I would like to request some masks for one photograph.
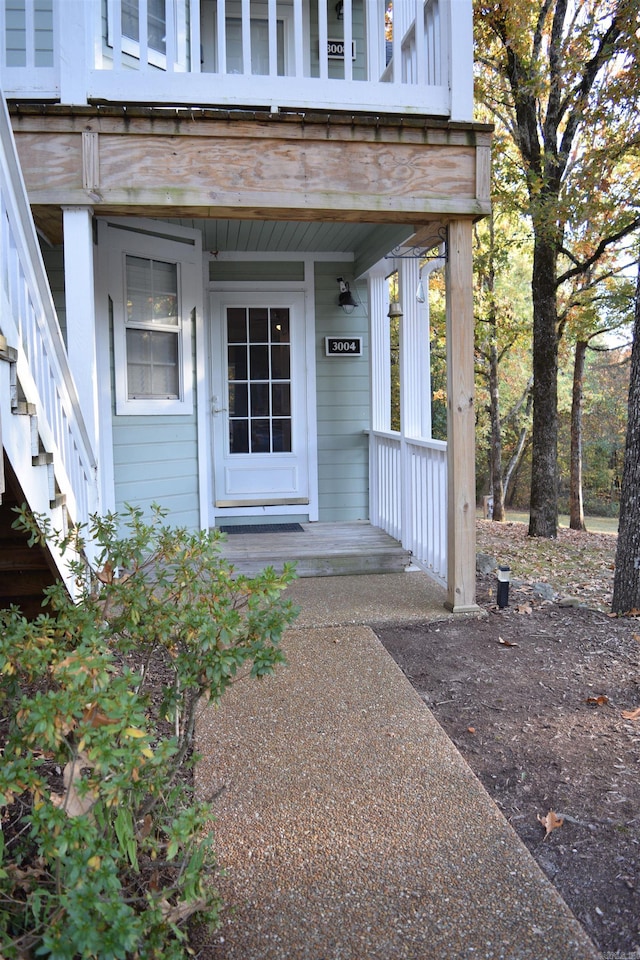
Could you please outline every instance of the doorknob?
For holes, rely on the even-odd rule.
[[[212,400],[212,415],[216,415],[222,412],[226,412],[227,408],[217,406],[218,402],[218,397],[213,395]]]

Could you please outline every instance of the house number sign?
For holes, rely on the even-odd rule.
[[[362,356],[362,337],[325,337],[325,352],[326,356]]]
[[[328,59],[344,60],[345,48],[345,43],[343,39],[327,39],[327,53]],[[352,41],[352,60],[356,60],[356,48],[355,41]]]

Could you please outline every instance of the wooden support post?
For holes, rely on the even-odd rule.
[[[75,382],[88,433],[94,452],[97,450],[98,427],[97,374],[95,330],[94,274],[92,208],[63,208],[64,240],[64,259],[67,342],[67,352],[70,366]]]
[[[476,566],[475,560],[475,430],[474,375],[474,331],[472,273],[472,220],[457,220],[450,223],[448,229],[447,296],[447,385],[448,407],[448,596],[447,607],[456,613],[474,612],[479,609],[475,601]]]

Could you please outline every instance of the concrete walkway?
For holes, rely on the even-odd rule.
[[[416,693],[365,622],[445,618],[444,594],[421,573],[368,577],[325,578],[295,582],[290,592],[303,606],[297,625],[284,638],[289,665],[267,680],[240,684],[227,693],[219,709],[207,708],[199,720],[198,749],[202,757],[196,782],[202,797],[226,785],[216,804],[216,849],[227,874],[218,885],[229,909],[210,956],[214,960],[490,960],[592,960],[600,955]]]

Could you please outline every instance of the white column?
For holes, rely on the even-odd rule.
[[[447,410],[448,520],[448,606],[453,612],[460,613],[476,611],[475,592],[476,573],[475,564],[475,446],[474,331],[472,274],[472,220],[458,220],[450,223],[448,229],[447,296]]]
[[[92,207],[63,208],[65,297],[66,307],[67,351],[70,366],[76,385],[88,433],[95,453],[97,453],[98,428],[97,375],[95,336],[95,312]]]
[[[385,274],[385,266],[368,273],[368,292],[370,324],[371,425],[373,430],[390,431],[390,332],[388,316],[388,286]]]

